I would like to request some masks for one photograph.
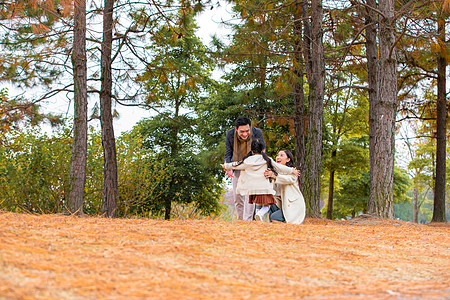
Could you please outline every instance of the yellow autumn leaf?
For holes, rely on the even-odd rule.
[[[164,83],[168,82],[168,78],[166,74],[164,73],[163,72],[160,76],[160,82]]]
[[[450,0],[444,0],[443,5],[443,10],[447,12],[448,13],[450,13]]]
[[[430,47],[430,51],[434,53],[440,52],[440,45],[437,43],[432,43]]]
[[[194,88],[195,87],[195,83],[193,78],[188,78],[185,83],[186,87]]]

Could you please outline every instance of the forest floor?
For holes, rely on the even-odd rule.
[[[18,214],[0,211],[0,299],[241,299],[450,299],[450,228],[448,223],[420,225],[408,222],[371,219],[355,219],[347,221],[335,221],[308,219],[301,225],[274,223],[209,220],[175,220],[169,221],[146,219],[110,219],[94,217],[79,218],[70,216]]]

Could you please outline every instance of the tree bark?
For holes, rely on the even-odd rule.
[[[104,159],[104,191],[102,205],[102,214],[107,217],[117,217],[117,192],[118,178],[117,168],[116,149],[113,125],[112,108],[112,81],[111,62],[112,41],[113,19],[113,12],[114,0],[105,0],[105,5],[103,15],[103,37],[101,59],[101,79],[102,85],[100,95],[100,103],[101,117],[100,115],[102,134],[102,140]]]
[[[374,141],[375,135],[375,104],[377,101],[377,69],[378,55],[377,32],[378,17],[376,12],[373,8],[377,8],[376,0],[367,0],[367,5],[365,15],[365,25],[367,26],[365,32],[366,38],[365,43],[367,60],[368,84],[369,88],[368,92],[369,106],[369,137],[370,169],[370,175],[372,179],[372,171],[375,164],[373,152],[375,154],[375,145]]]
[[[323,107],[325,67],[324,62],[323,35],[322,24],[323,13],[322,0],[311,0],[311,29],[310,36],[305,37],[310,39],[311,77],[309,84],[309,101],[308,124],[308,141],[306,145],[306,155],[305,159],[306,167],[306,173],[304,189],[307,210],[306,215],[310,217],[320,217],[320,186],[321,164],[322,140],[322,129]]]
[[[171,216],[171,207],[172,201],[170,197],[167,197],[165,201],[165,215],[164,219],[166,220],[170,220]],[[172,187],[171,188],[172,190]]]
[[[84,0],[74,1],[74,40],[72,56],[72,61],[74,72],[74,132],[72,148],[71,164],[69,178],[69,186],[67,208],[71,214],[82,215],[83,211],[84,194],[86,174],[87,148],[87,75],[86,52],[86,4]]]
[[[172,127],[172,143],[170,151],[170,157],[172,161],[175,161],[179,154],[178,151],[179,151],[178,142],[179,142],[178,135],[179,131],[178,124],[174,120],[178,119],[181,106],[181,102],[179,99],[175,101],[175,106],[174,117],[172,121],[174,123]],[[169,192],[170,196],[166,198],[165,203],[165,220],[170,220],[171,216],[171,211],[172,199],[176,195],[173,195],[175,189],[174,186],[178,184],[177,174],[172,174],[172,177],[169,188]]]
[[[312,71],[311,48],[311,28],[309,12],[310,7],[308,1],[309,0],[305,0],[301,2],[301,14],[303,26],[303,47],[302,52],[304,60],[305,66],[306,76],[308,83],[312,82],[311,75]]]
[[[446,222],[445,205],[445,195],[446,159],[446,119],[447,115],[446,102],[446,67],[447,65],[445,55],[445,20],[442,12],[439,17],[438,22],[438,34],[439,46],[443,48],[438,55],[437,62],[438,75],[437,84],[437,132],[436,155],[436,174],[434,194],[434,201],[432,222]]]
[[[379,56],[377,64],[376,79],[377,82],[375,102],[370,105],[372,115],[369,117],[370,137],[370,187],[370,192],[368,206],[368,213],[383,218],[394,219],[393,206],[393,189],[394,167],[395,139],[394,141],[395,129],[395,123],[397,99],[397,77],[394,26],[395,22],[394,9],[394,0],[379,0],[379,10],[382,14],[379,18],[378,26],[379,48]]]
[[[418,187],[414,188],[413,209],[413,221],[414,223],[418,223]]]
[[[330,171],[329,184],[328,202],[327,205],[327,219],[333,220],[331,219],[333,219],[332,215],[333,213],[333,209],[334,189],[334,182],[335,172],[334,168]],[[333,150],[331,155],[331,159],[333,163],[336,158],[337,154],[337,150]]]
[[[369,91],[368,90],[369,108],[369,147],[370,153],[374,152],[373,144],[374,133],[373,133],[375,121],[374,114],[374,104],[376,103],[377,93],[377,67],[376,67],[378,59],[377,32],[376,26],[377,22],[377,16],[375,11],[369,8],[365,8],[365,25],[367,26],[365,32],[366,39],[365,41],[367,61],[367,71]],[[368,0],[367,5],[371,7],[376,8],[376,0]],[[373,163],[373,156],[370,156],[370,165],[374,164]]]
[[[294,90],[294,117],[295,139],[295,148],[296,166],[299,171],[300,169],[300,188],[302,188],[305,180],[305,119],[304,110],[303,67],[304,63],[302,53],[302,18],[301,13],[302,9],[299,1],[297,5],[295,17],[294,28],[295,42],[294,49],[296,65],[294,72],[295,77]]]

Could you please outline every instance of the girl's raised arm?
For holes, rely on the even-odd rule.
[[[232,169],[237,170],[244,170],[245,168],[245,163],[238,165],[239,162],[233,162],[229,163],[225,163],[220,165],[226,170]]]
[[[288,174],[292,174],[297,176],[299,175],[299,171],[297,169],[290,167],[288,167],[284,165],[277,163],[271,158],[272,161],[272,165],[277,172],[285,173]]]

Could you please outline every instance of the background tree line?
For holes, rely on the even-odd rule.
[[[55,192],[51,198],[46,191],[30,200],[37,189],[18,185],[2,198],[5,208],[38,211],[40,201],[53,203],[41,211],[99,214],[112,217],[152,212],[170,219],[173,203],[193,203],[201,214],[219,213],[222,175],[218,166],[223,158],[224,134],[238,115],[248,115],[264,132],[270,156],[284,147],[293,151],[302,174],[301,180],[309,217],[347,218],[363,212],[394,219],[395,203],[412,201],[414,222],[429,193],[433,195],[433,221],[446,221],[445,192],[448,188],[446,141],[448,106],[446,86],[446,68],[449,58],[447,34],[449,1],[394,1],[390,0],[344,1],[232,1],[232,17],[241,21],[228,24],[234,33],[227,42],[214,37],[211,45],[205,46],[196,35],[195,15],[220,4],[212,1],[188,1],[134,2],[122,1],[88,2],[80,1],[5,1],[1,13],[1,80],[12,82],[23,89],[39,87],[42,96],[27,98],[23,96],[12,99],[3,91],[1,108],[3,161],[9,172],[1,177],[6,182],[21,174],[40,174],[49,164],[37,171],[14,165],[15,156],[28,157],[28,167],[45,154],[39,146],[21,149],[10,146],[21,139],[36,143],[52,140],[72,158],[54,157],[61,162],[60,184],[32,183]],[[52,136],[41,136],[17,126],[28,120],[35,122],[46,119],[56,124],[58,117],[40,114],[37,105],[59,93],[65,93],[74,103],[73,123],[65,121],[64,130]],[[114,104],[139,106],[152,111],[154,116],[138,123],[132,131],[115,140],[113,124]],[[411,162],[406,171],[394,167],[396,133],[407,144]],[[94,162],[90,157],[94,133],[88,134],[88,119],[101,119],[101,151]],[[223,68],[222,80],[216,82],[211,74],[215,67]],[[101,171],[95,184],[95,193],[88,188],[93,175]],[[62,144],[62,132],[71,144],[71,151]],[[87,101],[99,103],[89,114]],[[138,167],[134,155],[146,157]],[[127,147],[134,147],[125,160],[123,153]],[[136,168],[144,173],[126,176]]]

